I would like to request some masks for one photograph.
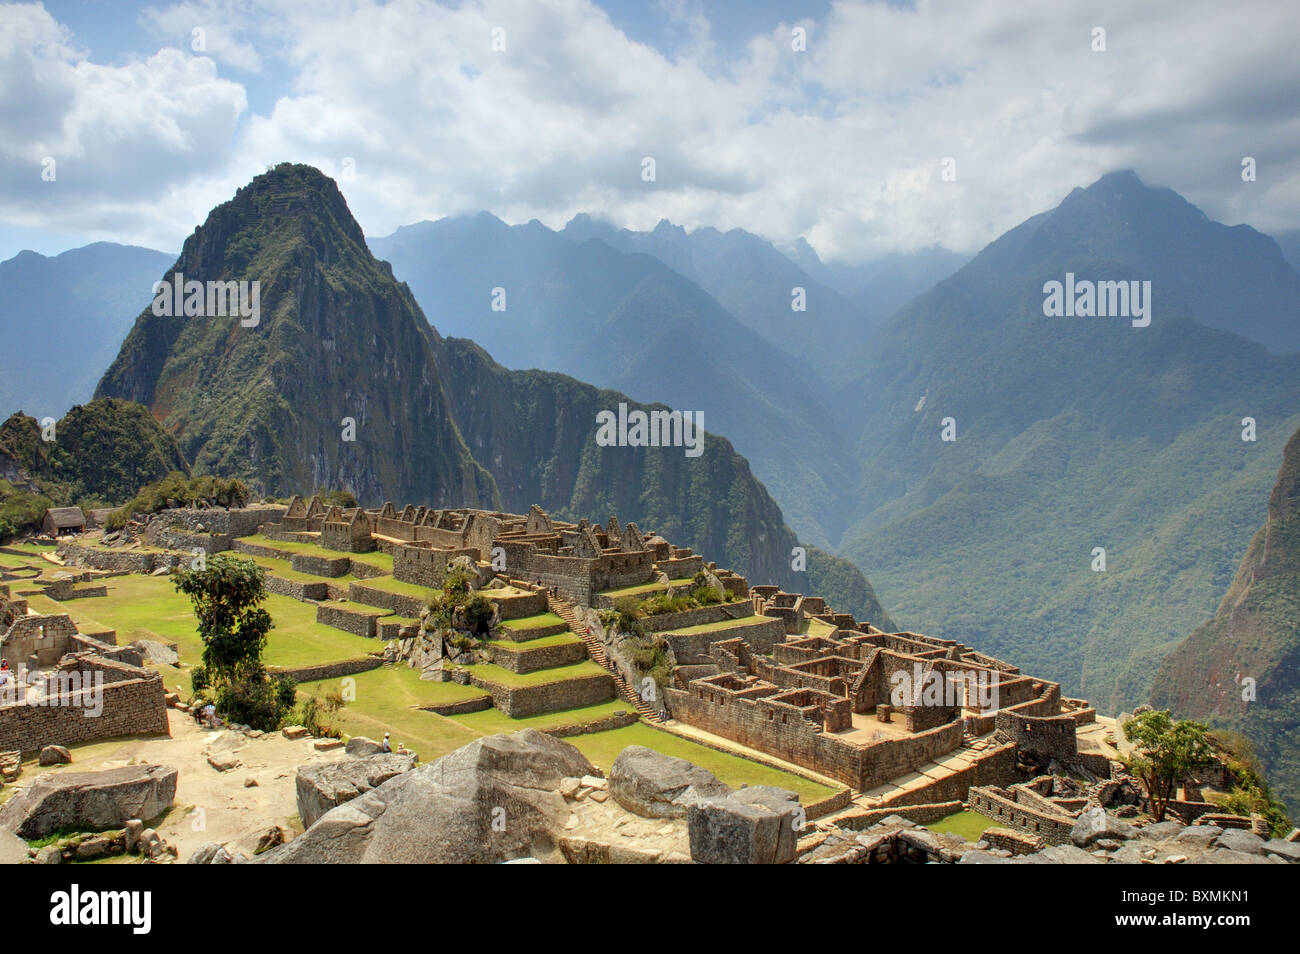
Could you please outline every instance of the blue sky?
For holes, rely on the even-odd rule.
[[[743,227],[784,245],[804,236],[825,258],[855,261],[936,245],[969,252],[1109,170],[1132,167],[1149,183],[1175,188],[1217,219],[1277,232],[1300,227],[1300,63],[1290,49],[1300,17],[1292,3],[1104,0],[1088,5],[990,0],[755,2],[536,0],[319,0],[188,0],[178,3],[0,3],[0,259],[26,246],[48,254],[98,239],[175,249],[212,207],[270,163],[309,161],[335,177],[368,235],[422,219],[487,209],[512,223],[537,218],[556,228],[582,210],[637,229],[666,217],[685,226]],[[1256,161],[1257,179],[1243,183],[1239,166],[1246,156]],[[653,182],[641,175],[647,157],[656,162]]]

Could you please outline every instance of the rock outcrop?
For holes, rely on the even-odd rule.
[[[609,778],[609,790],[614,799],[626,810],[645,817],[685,817],[690,806],[711,798],[723,798],[731,793],[731,788],[718,780],[712,773],[686,760],[665,755],[642,746],[629,746],[622,751],[613,763]]]
[[[596,770],[575,747],[534,729],[482,738],[436,761],[405,772],[325,813],[300,836],[255,858],[255,863],[288,864],[397,863],[496,863],[522,858],[559,859],[558,842],[570,817],[570,810],[558,790],[562,779],[593,774]]]
[[[296,791],[298,811],[304,827],[310,828],[319,818],[332,809],[378,787],[388,780],[411,770],[416,764],[415,756],[390,753],[382,753],[330,762],[305,765],[299,768],[296,779]]]
[[[59,829],[97,830],[124,826],[129,819],[154,819],[171,805],[175,796],[178,774],[175,768],[158,765],[133,765],[96,772],[59,772],[41,776],[26,790],[16,795],[0,809],[0,827],[10,830],[25,839],[40,839]]]

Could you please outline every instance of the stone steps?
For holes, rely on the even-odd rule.
[[[547,599],[549,610],[564,619],[570,630],[582,640],[591,659],[608,672],[613,678],[619,697],[630,703],[641,717],[650,722],[658,723],[662,721],[657,711],[647,703],[642,698],[615,667],[610,663],[600,640],[581,623],[576,610],[572,605],[556,597],[548,595]]]

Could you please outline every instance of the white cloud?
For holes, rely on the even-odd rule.
[[[589,0],[468,0],[452,9],[422,0],[338,0],[321,4],[207,0],[151,9],[145,19],[180,45],[197,19],[214,24],[207,57],[177,47],[121,68],[90,65],[39,7],[0,8],[0,18],[40,35],[25,56],[0,41],[0,81],[43,97],[59,126],[28,115],[0,94],[0,130],[28,165],[47,141],[59,141],[91,163],[83,192],[40,208],[63,226],[81,220],[87,231],[120,220],[120,238],[176,247],[209,208],[270,162],[311,161],[336,176],[345,157],[355,160],[356,178],[340,183],[368,235],[420,219],[487,208],[511,222],[536,217],[555,227],[580,210],[643,229],[665,216],[687,226],[744,227],[784,243],[802,234],[825,255],[852,259],[939,243],[970,251],[1112,168],[1132,166],[1151,184],[1170,185],[1217,217],[1272,230],[1300,225],[1300,61],[1291,52],[1290,12],[1284,4],[1221,5],[1174,0],[1061,9],[1062,5],[918,1],[913,8],[839,1],[821,23],[808,22],[808,52],[790,50],[790,22],[750,41],[742,58],[721,63],[698,5],[670,0],[665,7],[689,37],[670,57],[627,38]],[[272,56],[293,78],[265,114],[243,116],[243,88],[218,76],[220,64],[247,70],[263,67]],[[1244,154],[1259,159],[1260,181],[1245,185],[1238,174]],[[946,155],[957,160],[957,182],[942,182],[939,164]],[[1107,29],[1107,52],[1090,50],[1092,27]],[[656,159],[657,182],[640,180],[643,156]],[[492,51],[492,28],[505,29],[506,51]],[[7,173],[0,186],[9,200],[16,189]]]

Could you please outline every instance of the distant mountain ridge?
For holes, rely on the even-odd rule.
[[[62,416],[72,405],[89,400],[97,380],[113,357],[129,329],[132,315],[152,298],[150,287],[172,256],[150,249],[99,242],[48,257],[26,250],[0,264],[0,331],[8,347],[5,375],[0,376],[0,406],[7,411],[22,409],[38,418]]]
[[[863,466],[841,553],[864,569],[901,624],[1016,658],[1112,713],[1145,700],[1161,656],[1207,615],[1225,586],[1255,519],[1255,503],[1271,483],[1274,456],[1300,421],[1300,354],[1273,355],[1261,345],[1211,326],[1229,319],[1235,288],[1248,288],[1238,320],[1261,337],[1289,341],[1296,327],[1290,294],[1298,279],[1270,240],[1251,230],[1218,226],[1167,190],[1148,189],[1130,174],[1118,174],[1071,193],[1058,208],[1033,217],[992,243],[961,270],[906,306],[871,341],[858,383],[842,390],[835,406],[855,409],[859,426],[856,454]],[[1127,319],[1049,318],[1043,315],[1044,284],[1069,272],[1086,279],[1152,280],[1155,312],[1150,327],[1135,329]],[[1258,442],[1242,442],[1239,421],[1246,415],[1259,421]],[[1227,290],[1206,287],[1207,279],[1231,267]],[[1093,549],[1106,548],[1107,569],[1092,573]],[[1163,209],[1170,215],[1164,233],[1157,228]],[[956,440],[942,440],[948,418]]]
[[[199,470],[239,477],[258,491],[280,495],[320,486],[347,487],[366,505],[391,500],[525,510],[533,503],[572,517],[616,512],[757,579],[805,589],[810,576],[792,571],[790,561],[797,539],[773,501],[726,439],[709,431],[701,458],[686,458],[682,448],[598,447],[594,441],[596,411],[634,400],[552,372],[505,370],[474,342],[442,337],[426,319],[407,286],[396,281],[388,264],[374,258],[335,183],[311,167],[283,163],[244,186],[193,232],[172,270],[194,281],[260,281],[261,315],[256,327],[242,327],[237,318],[159,317],[144,309],[96,392],[146,403]],[[831,603],[869,619],[887,619],[861,573],[827,553],[817,564],[826,579],[840,578],[846,600],[826,592]]]

